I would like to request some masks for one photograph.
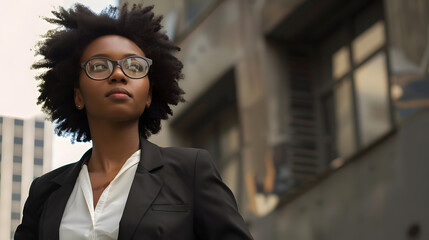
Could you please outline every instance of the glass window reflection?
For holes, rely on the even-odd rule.
[[[335,80],[341,77],[350,70],[350,60],[349,47],[345,46],[343,47],[333,54],[332,61],[332,67],[333,79]]]
[[[336,134],[338,154],[340,157],[344,157],[348,156],[354,152],[356,148],[355,136],[354,129],[355,122],[354,122],[352,97],[351,82],[349,77],[339,84],[335,91],[335,95],[336,115],[335,113],[337,127]]]
[[[383,21],[378,21],[368,29],[360,35],[352,42],[352,46],[354,63],[358,64],[385,44],[386,40],[385,39],[385,29]]]
[[[391,112],[389,99],[390,95],[387,69],[386,50],[385,23],[377,18],[367,24],[367,29],[357,30],[356,25],[350,24],[348,38],[334,39],[324,45],[335,44],[330,53],[330,65],[332,70],[326,85],[326,91],[322,93],[323,123],[325,128],[323,138],[324,154],[329,165],[334,159],[351,157],[357,150],[369,145],[388,132],[392,126]]]
[[[385,54],[383,53],[379,53],[355,71],[355,81],[357,94],[358,110],[358,117],[360,125],[362,146],[370,143],[387,131],[390,127],[388,99],[388,84],[386,63]]]

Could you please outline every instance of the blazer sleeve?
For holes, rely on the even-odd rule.
[[[208,152],[204,150],[199,150],[195,161],[194,174],[194,195],[195,233],[199,239],[218,240],[244,240],[253,239],[244,220],[238,211],[235,199],[230,189],[223,183],[219,174]]]
[[[23,216],[21,224],[17,228],[15,232],[14,239],[17,240],[34,240],[38,239],[38,226],[41,207],[37,206],[35,196],[36,190],[36,183],[39,178],[35,178],[30,186],[29,195],[23,209]]]

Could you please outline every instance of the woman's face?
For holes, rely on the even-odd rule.
[[[79,88],[75,88],[75,104],[78,109],[85,109],[89,120],[96,120],[120,122],[138,121],[145,108],[149,106],[151,102],[151,94],[148,76],[138,79],[131,79],[125,75],[119,66],[116,66],[111,76],[104,80],[94,80],[88,77],[82,68],[79,80]],[[132,41],[124,37],[117,35],[106,35],[96,39],[87,46],[82,55],[81,62],[84,62],[93,57],[98,56],[106,57],[112,60],[120,60],[132,55],[145,56],[144,52]]]

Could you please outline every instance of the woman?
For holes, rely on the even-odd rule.
[[[47,20],[62,27],[48,33],[45,40],[40,44],[38,53],[44,58],[33,66],[37,69],[47,68],[46,72],[38,76],[41,81],[38,102],[57,125],[58,135],[70,134],[77,141],[92,141],[93,146],[78,162],[64,166],[35,179],[30,188],[30,192],[24,208],[22,222],[16,230],[15,239],[180,239],[253,239],[239,213],[232,193],[221,180],[208,153],[204,150],[180,148],[160,148],[145,139],[160,130],[160,120],[172,115],[171,106],[183,101],[183,92],[178,85],[178,80],[182,78],[180,61],[173,56],[171,52],[179,50],[161,31],[161,17],[155,17],[151,7],[134,6],[130,11],[125,5],[120,11],[112,7],[98,16],[82,5],[76,5],[73,9],[54,11],[55,18]]]

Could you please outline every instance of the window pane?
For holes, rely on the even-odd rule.
[[[41,140],[35,139],[34,141],[34,145],[39,147],[43,147],[43,140]]]
[[[335,80],[341,77],[350,70],[350,64],[349,47],[345,46],[343,47],[333,54],[332,59],[332,71],[334,80]]]
[[[358,116],[360,124],[362,144],[365,145],[371,142],[389,130],[390,126],[389,116],[388,95],[388,87],[385,53],[380,53],[356,70],[355,75],[356,86],[358,106]]]
[[[356,147],[354,127],[355,123],[353,115],[352,92],[350,78],[347,78],[342,81],[334,91],[335,99],[336,116],[336,121],[337,125],[336,134],[337,152],[340,157],[345,157],[351,154],[355,151]]]
[[[205,10],[213,1],[214,0],[207,0],[203,1],[199,0],[185,0],[186,14],[186,20],[187,26],[189,26],[195,21],[199,14]]]
[[[239,136],[239,130],[237,125],[231,125],[226,129],[222,129],[221,135],[220,138],[220,147],[222,157],[227,157],[238,152],[240,143]]]
[[[332,93],[331,93],[322,99],[322,105],[324,116],[323,122],[324,124],[324,135],[323,139],[324,147],[325,154],[324,155],[327,162],[328,163],[338,157],[336,146],[337,146],[336,141],[336,126],[335,118],[336,120],[335,113],[335,103],[334,98]]]
[[[379,21],[376,23],[367,30],[360,35],[352,42],[352,46],[354,63],[358,64],[367,57],[379,48],[385,43],[385,29],[383,21]]]
[[[44,127],[44,122],[42,121],[35,121],[35,128],[43,129]]]
[[[43,159],[41,158],[34,158],[34,164],[37,165],[41,165],[42,167],[43,163]]]

